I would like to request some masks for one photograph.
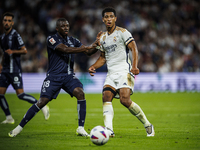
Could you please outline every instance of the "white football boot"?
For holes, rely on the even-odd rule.
[[[3,124],[14,124],[15,122],[16,121],[12,118],[8,119],[7,119],[0,123]]]
[[[76,131],[76,134],[80,136],[89,137],[91,136],[85,131],[84,127],[80,126],[79,126]]]
[[[153,137],[155,135],[154,126],[152,124],[149,126],[145,127],[147,133],[147,137]]]
[[[23,129],[19,124],[17,127],[8,133],[9,138],[10,137],[14,137],[18,135]]]
[[[109,132],[109,137],[114,137],[115,135],[113,131],[111,129],[107,128],[106,127],[108,134]]]

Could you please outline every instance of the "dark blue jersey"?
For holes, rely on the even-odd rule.
[[[74,54],[67,54],[60,51],[55,50],[56,46],[57,46],[62,43],[68,46],[69,47],[80,47],[82,44],[79,40],[73,37],[68,37],[65,39],[61,37],[58,33],[48,37],[47,39],[47,43],[48,61],[49,62],[47,74],[49,76],[64,76],[69,75],[74,73],[73,67],[74,65]]]
[[[22,72],[20,61],[20,54],[14,54],[8,55],[10,54],[5,53],[5,50],[9,49],[14,50],[19,50],[23,45],[24,47],[24,43],[20,35],[15,29],[13,29],[6,35],[5,33],[1,35],[0,40],[1,49],[3,50],[4,54],[4,59],[3,68],[2,72],[13,73],[17,73]]]

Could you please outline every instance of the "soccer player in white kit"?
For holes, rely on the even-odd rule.
[[[106,62],[108,70],[107,76],[104,84],[103,91],[103,115],[105,127],[109,130],[110,137],[114,137],[115,135],[113,131],[113,121],[114,113],[112,103],[113,98],[119,98],[122,105],[123,105],[134,115],[142,122],[145,128],[147,133],[147,137],[154,136],[155,134],[153,125],[149,122],[141,108],[134,102],[130,99],[130,95],[133,93],[134,83],[134,75],[139,75],[139,69],[137,68],[138,60],[138,52],[136,44],[130,32],[123,28],[116,26],[116,22],[117,18],[115,9],[111,7],[106,7],[102,12],[102,20],[106,26],[107,32],[104,32],[101,34],[100,41],[101,46],[100,47],[101,53],[98,59],[88,70],[91,76],[94,76],[95,70],[103,66]],[[129,50],[133,51],[132,52],[132,63],[129,57]]]

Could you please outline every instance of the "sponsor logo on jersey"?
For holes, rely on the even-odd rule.
[[[14,76],[14,81],[18,81],[19,80],[17,76],[15,78]]]
[[[51,38],[50,40],[49,38],[49,41],[52,45],[56,43],[57,42],[53,39],[55,38]]]
[[[16,75],[14,78],[14,82],[13,83],[18,85],[19,87],[20,82],[18,77]]]
[[[108,53],[110,53],[114,51],[115,51],[115,49],[117,46],[118,45],[114,44],[106,47],[105,48]]]

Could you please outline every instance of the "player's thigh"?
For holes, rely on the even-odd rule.
[[[24,90],[22,89],[15,89],[17,95],[24,93]]]
[[[134,76],[133,76],[129,73],[123,73],[118,76],[118,82],[119,80],[118,84],[119,83],[117,86],[118,90],[120,88],[126,87],[130,87],[130,88],[134,87]]]
[[[123,88],[120,88],[119,91],[120,101],[121,99],[124,100],[122,99],[126,100],[130,99],[130,97],[131,89],[127,87]]]
[[[71,97],[75,96],[78,100],[79,99],[85,98],[84,95],[83,89],[83,85],[80,81],[79,79],[74,76],[69,76],[67,80],[65,80],[67,81],[63,83],[62,89],[64,90],[69,94],[70,94]]]
[[[49,77],[45,77],[47,78],[43,81],[43,84],[41,88],[40,98],[44,97],[50,99],[48,100],[56,99],[59,93],[62,86],[62,81],[54,81],[54,79]]]
[[[19,89],[23,89],[23,82],[21,73],[13,73],[8,75],[11,77],[9,79],[12,85],[15,90]]]
[[[1,91],[0,91],[2,94],[6,94],[5,93],[7,89],[10,84],[9,76],[5,73],[1,73],[0,76],[0,83]]]
[[[120,89],[126,88],[124,90],[127,88],[131,89],[130,90],[130,96],[133,92],[134,88],[134,77],[129,73],[124,73],[122,74],[118,77],[119,81],[119,85],[118,83],[116,90],[117,88],[119,92]]]
[[[131,89],[126,87],[124,88],[120,88],[119,91],[120,100],[121,104],[125,105],[124,106],[128,108],[131,104],[132,102],[130,98],[131,90]]]
[[[0,94],[3,95],[6,93],[7,88],[3,87],[0,87]]]

